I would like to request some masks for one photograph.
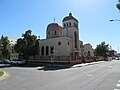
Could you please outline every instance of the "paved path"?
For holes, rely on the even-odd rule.
[[[10,76],[0,82],[0,90],[120,90],[120,61],[108,61],[110,62],[105,62],[97,64],[90,65],[81,67],[77,66],[73,68],[60,69],[56,70],[48,70],[50,69],[44,70],[45,69],[38,70],[35,68],[26,68],[16,67],[0,68],[3,70],[9,73]]]

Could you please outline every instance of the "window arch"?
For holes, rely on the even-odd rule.
[[[68,24],[67,22],[67,26],[68,28]]]
[[[90,56],[90,51],[88,51],[87,55]]]
[[[56,29],[54,33],[56,35],[57,34]]]
[[[50,47],[46,46],[46,55],[49,55],[49,48]]]
[[[69,26],[71,26],[71,22],[70,21]]]
[[[66,24],[64,22],[64,27],[66,27]]]
[[[74,48],[77,48],[77,32],[74,32]]]
[[[53,54],[54,54],[54,46],[50,47],[50,53]]]
[[[44,46],[42,46],[41,51],[41,55],[44,55]]]

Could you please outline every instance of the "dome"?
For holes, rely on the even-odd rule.
[[[62,27],[56,23],[52,23],[48,25],[47,28],[46,34],[47,36],[46,35],[47,39],[50,38],[54,38],[62,36]]]
[[[70,12],[68,17],[67,15],[63,20],[63,22],[69,20],[73,19],[77,22],[79,21],[71,15],[73,14],[71,13]]]
[[[62,27],[56,23],[52,23],[47,26],[47,30],[53,30],[62,31]]]

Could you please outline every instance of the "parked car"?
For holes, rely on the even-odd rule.
[[[0,60],[0,64],[3,64],[3,60],[1,58]]]
[[[11,60],[7,59],[2,59],[3,63],[6,64],[10,64],[11,62]]]
[[[17,59],[12,59],[11,62],[12,65],[23,65],[27,62],[25,60]]]
[[[8,59],[0,59],[0,64],[10,64],[12,62]]]

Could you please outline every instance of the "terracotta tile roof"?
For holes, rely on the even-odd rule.
[[[47,26],[47,30],[57,30],[62,31],[62,27],[56,23],[52,23]]]
[[[77,22],[79,21],[74,17],[73,18],[72,13],[69,13],[69,16],[66,16],[63,20],[62,22],[73,19]]]

